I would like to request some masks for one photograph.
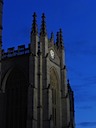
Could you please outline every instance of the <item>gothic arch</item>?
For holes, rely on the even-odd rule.
[[[57,72],[55,68],[56,67],[51,67],[50,69],[50,82],[53,82],[51,80],[53,80],[54,84],[57,85],[56,88],[59,89],[59,77]]]
[[[24,69],[19,68],[19,66],[17,67],[18,66],[13,67],[15,66],[11,67],[12,68],[8,69],[3,78],[2,83],[1,89],[3,93],[5,93],[6,83],[8,79],[10,74],[13,72],[14,72],[15,68],[18,72],[22,72],[22,73],[25,78],[27,83],[28,83],[28,81],[25,74]],[[28,84],[27,85],[28,87]]]
[[[58,107],[59,101],[59,93],[60,95],[59,90],[59,77],[57,72],[55,68],[53,66],[50,70],[50,85],[52,92],[52,113],[53,127],[56,128],[58,127],[58,121],[57,117],[59,116],[58,113],[58,112],[60,108]]]
[[[28,86],[26,78],[24,74],[20,68],[16,67],[11,69],[10,69],[8,73],[6,75],[6,82],[4,86],[6,87],[4,87],[6,98],[6,107],[7,105],[6,110],[6,128],[26,128],[26,124],[27,112],[27,90]]]
[[[10,68],[5,74],[4,79],[3,77],[1,89],[4,94],[5,92],[6,82],[8,78],[8,77],[11,72],[13,68]]]

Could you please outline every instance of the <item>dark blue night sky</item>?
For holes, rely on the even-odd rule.
[[[37,16],[38,27],[40,31],[40,29],[42,12],[44,12],[46,16],[46,22],[48,34],[48,37],[50,37],[50,33],[54,31],[54,36],[59,29],[59,28],[62,28],[65,48],[66,55],[67,75],[70,80],[70,82],[71,86],[74,91],[75,99],[75,114],[76,128],[96,128],[96,0],[4,0],[3,17],[3,47],[5,50],[9,47],[16,47],[21,44],[25,44],[27,46],[30,41],[30,34],[32,23],[32,16],[34,12],[36,12],[38,17]],[[55,38],[56,40],[56,35]]]

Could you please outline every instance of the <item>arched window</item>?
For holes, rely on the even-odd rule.
[[[11,72],[7,80],[6,85],[5,91],[6,93],[6,128],[26,128],[26,124],[27,112],[27,84],[26,79],[23,73],[24,72],[21,72],[18,68],[14,68]]]
[[[52,112],[53,124],[55,128],[57,125],[57,118],[58,104],[58,91],[59,93],[58,82],[57,73],[53,67],[50,71],[50,83],[52,91]]]

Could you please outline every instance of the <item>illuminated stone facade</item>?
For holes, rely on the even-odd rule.
[[[53,32],[50,37],[52,38],[48,39],[47,34],[45,20],[45,16],[46,15],[42,14],[42,20],[40,34],[38,34],[38,31],[36,21],[36,14],[34,13],[33,17],[33,21],[32,28],[30,36],[30,43],[26,49],[24,45],[18,46],[17,50],[14,49],[16,48],[9,48],[7,52],[5,54],[4,50],[1,50],[2,42],[2,38],[0,41],[0,97],[0,128],[74,128],[74,99],[73,92],[70,86],[68,81],[67,83],[66,72],[65,57],[64,48],[61,28],[57,34],[57,40],[58,41],[54,42]],[[1,27],[0,32],[0,37],[2,37],[2,27]],[[2,1],[0,0],[0,5],[2,11]],[[1,25],[2,26],[2,22],[0,22],[1,23],[0,27]]]

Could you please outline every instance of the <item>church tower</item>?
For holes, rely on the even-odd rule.
[[[67,82],[66,68],[65,57],[65,53],[62,30],[60,28],[57,34],[57,39],[58,40],[54,41],[54,35],[55,34],[51,33],[51,37],[49,40],[47,33],[47,29],[46,24],[45,15],[43,12],[42,16],[40,33],[38,33],[37,18],[37,16],[35,12],[33,15],[33,19],[31,31],[30,36],[30,43],[29,43],[27,48],[23,45],[18,46],[17,50],[13,47],[7,49],[9,50],[6,52],[3,51],[1,57],[2,35],[2,15],[0,15],[1,19],[0,20],[0,60],[2,56],[2,69],[1,66],[1,59],[0,62],[0,71],[2,71],[2,77],[0,77],[1,82],[0,91],[0,128],[75,128],[74,123],[74,95],[69,83],[69,81]],[[0,4],[0,8],[2,9],[3,2],[1,0]]]

